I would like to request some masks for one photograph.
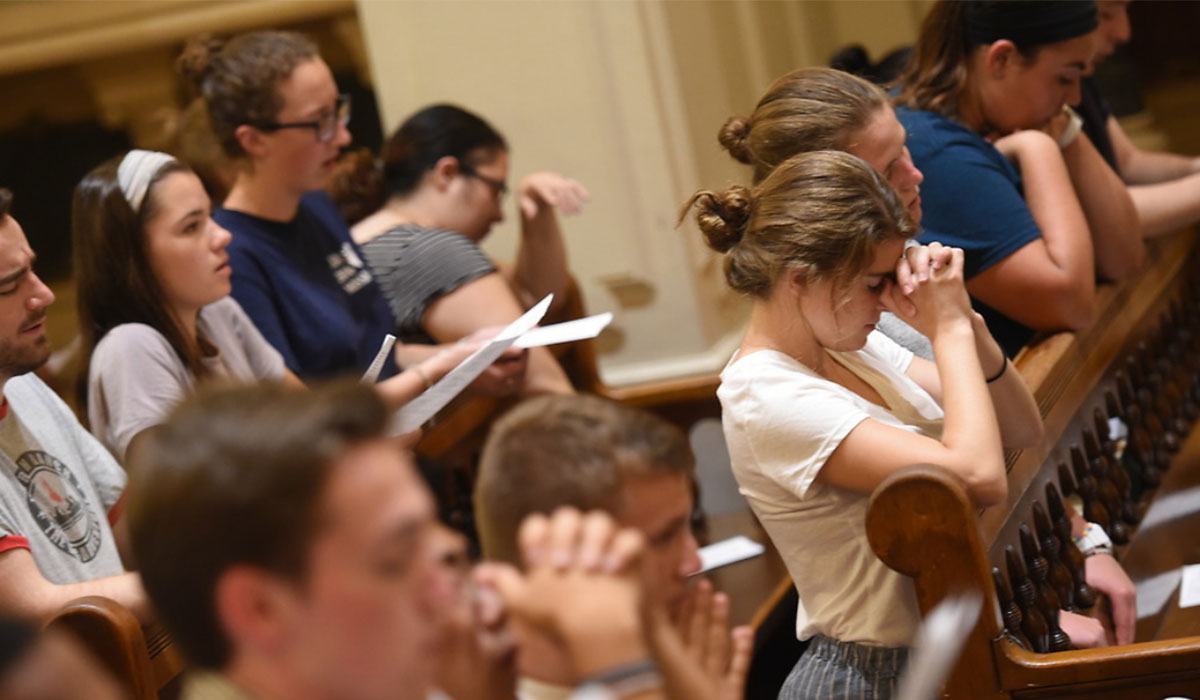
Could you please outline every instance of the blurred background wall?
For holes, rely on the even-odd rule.
[[[691,222],[675,227],[680,206],[695,189],[745,181],[748,174],[717,146],[715,134],[727,116],[747,113],[772,79],[795,67],[826,64],[836,49],[858,43],[875,59],[914,40],[929,0],[866,0],[857,2],[713,0],[690,2],[655,0],[631,1],[419,0],[175,0],[0,2],[0,184],[16,191],[15,212],[40,255],[39,266],[60,293],[50,331],[57,346],[67,344],[75,331],[69,264],[69,199],[72,186],[89,168],[131,146],[169,148],[190,98],[172,66],[185,38],[203,32],[223,34],[259,27],[297,28],[316,39],[344,89],[355,94],[354,142],[373,147],[409,113],[432,102],[451,101],[482,114],[505,134],[512,150],[512,186],[528,173],[550,169],[577,178],[591,190],[592,202],[580,216],[563,220],[573,269],[591,311],[615,311],[617,320],[601,340],[601,369],[608,383],[623,384],[719,370],[737,343],[745,305],[725,291],[718,258],[705,249]],[[1129,104],[1123,108],[1140,139],[1198,152],[1196,114],[1200,114],[1200,60],[1180,27],[1196,26],[1198,3],[1147,2],[1133,4],[1134,40],[1122,59],[1134,71]],[[484,245],[496,258],[511,258],[519,236],[510,197],[507,220]]]

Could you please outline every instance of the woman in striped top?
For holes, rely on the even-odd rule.
[[[385,145],[378,161],[366,151],[353,154],[335,185],[335,197],[353,227],[352,232],[392,308],[403,341],[419,343],[441,343],[454,341],[483,328],[507,323],[548,293],[554,293],[557,306],[565,299],[568,285],[565,249],[555,210],[576,214],[589,195],[576,181],[546,171],[524,177],[517,191],[522,233],[521,245],[515,265],[497,265],[477,245],[503,217],[502,204],[508,189],[508,147],[502,136],[480,117],[452,105],[434,105],[418,111],[404,122]],[[568,393],[573,390],[564,372],[546,348],[532,349],[521,394]]]

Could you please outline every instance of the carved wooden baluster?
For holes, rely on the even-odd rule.
[[[992,567],[992,572],[999,605],[1006,630],[1021,647],[1030,650],[1034,649],[1029,640],[1025,635],[1022,628],[1023,616],[1020,608],[1015,599],[1007,581],[998,567]]]
[[[1132,493],[1132,484],[1128,473],[1116,455],[1113,443],[1108,437],[1109,424],[1103,409],[1098,406],[1093,411],[1093,428],[1083,430],[1084,445],[1093,473],[1100,478],[1107,478],[1113,483],[1120,500],[1120,509],[1112,514],[1135,526],[1139,521],[1138,513]]]
[[[1058,595],[1064,609],[1072,610],[1076,608],[1075,599],[1075,580],[1062,557],[1063,544],[1056,533],[1046,510],[1039,501],[1035,500],[1032,505],[1035,532],[1042,552],[1049,565],[1048,579]],[[1073,542],[1068,542],[1068,546],[1073,546]]]
[[[1048,653],[1051,648],[1050,627],[1036,602],[1034,588],[1026,573],[1024,565],[1012,546],[1006,547],[1005,556],[1009,579],[1015,599],[1020,607],[1022,615],[1022,630],[1031,643],[1034,650],[1039,653]]]
[[[1142,495],[1149,487],[1145,477],[1146,467],[1142,452],[1139,448],[1134,427],[1124,414],[1114,391],[1110,388],[1105,390],[1105,405],[1107,416],[1118,420],[1125,431],[1124,443],[1121,447],[1120,456],[1117,461],[1121,462],[1130,478],[1130,497],[1136,504]],[[1107,443],[1116,456],[1118,447],[1116,440],[1111,440]]]
[[[1140,407],[1132,397],[1132,390],[1129,385],[1128,378],[1118,371],[1114,376],[1119,400],[1106,398],[1110,411],[1115,407],[1125,418],[1130,431],[1130,444],[1134,451],[1134,457],[1142,467],[1143,491],[1150,490],[1161,483],[1163,468],[1161,458],[1164,451],[1155,450],[1154,437],[1146,426],[1143,413]]]
[[[1200,415],[1200,407],[1195,400],[1190,387],[1191,381],[1197,367],[1197,355],[1189,351],[1193,335],[1191,329],[1181,328],[1179,336],[1167,346],[1167,360],[1174,369],[1176,382],[1181,394],[1180,399],[1181,416],[1189,425],[1194,423]]]
[[[1114,542],[1123,543],[1128,541],[1129,532],[1126,525],[1113,519],[1107,505],[1102,499],[1098,484],[1091,474],[1082,450],[1077,443],[1070,447],[1070,454],[1072,473],[1075,478],[1074,492],[1080,495],[1083,502],[1083,516],[1087,521],[1097,523],[1107,532]],[[1063,486],[1065,495],[1071,495],[1066,491],[1067,487],[1060,475],[1060,482]],[[1065,470],[1065,465],[1060,465],[1060,470]]]
[[[1062,604],[1055,590],[1048,580],[1049,564],[1043,555],[1029,527],[1024,523],[1020,523],[1018,532],[1021,547],[1030,581],[1034,589],[1036,604],[1043,614],[1050,629],[1050,643],[1052,651],[1064,651],[1071,648],[1069,637],[1060,628],[1058,622]]]
[[[1048,508],[1052,523],[1062,545],[1061,558],[1074,579],[1075,587],[1073,599],[1076,607],[1081,610],[1087,610],[1093,607],[1097,598],[1095,592],[1086,581],[1085,564],[1085,557],[1075,545],[1072,537],[1070,520],[1066,513],[1064,503],[1058,487],[1050,481],[1045,487]]]
[[[1179,405],[1168,400],[1168,389],[1161,374],[1155,372],[1147,374],[1148,390],[1149,395],[1153,397],[1155,413],[1160,416],[1165,428],[1163,443],[1172,454],[1178,452],[1188,432],[1188,426],[1182,423],[1182,419],[1177,419],[1175,407]]]
[[[1087,520],[1100,524],[1114,541],[1119,544],[1127,543],[1131,534],[1129,528],[1118,516],[1122,506],[1120,496],[1115,487],[1107,478],[1101,479],[1094,473],[1081,447],[1077,443],[1070,447],[1071,462],[1079,491],[1085,503],[1084,515]]]
[[[1132,355],[1126,358],[1126,367],[1133,394],[1144,413],[1144,420],[1155,440],[1156,447],[1162,446],[1170,453],[1177,451],[1181,443],[1181,438],[1168,428],[1167,421],[1168,417],[1159,412],[1160,405],[1152,391],[1141,361],[1136,357]]]

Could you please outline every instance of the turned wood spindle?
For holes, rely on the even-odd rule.
[[[1006,580],[998,567],[992,566],[992,574],[1000,609],[1006,630],[1015,640],[1019,645],[1028,650],[1033,650],[1031,643],[1025,635],[1022,628],[1023,616],[1020,609]]]
[[[1061,629],[1058,622],[1062,604],[1054,588],[1047,580],[1049,565],[1027,524],[1020,522],[1018,532],[1021,547],[1029,578],[1035,592],[1035,602],[1047,621],[1050,631],[1050,647],[1052,651],[1064,651],[1070,648],[1070,639]]]
[[[1032,505],[1034,528],[1042,553],[1049,565],[1048,579],[1058,595],[1064,609],[1072,610],[1076,608],[1075,599],[1075,581],[1062,556],[1063,543],[1056,533],[1046,509],[1039,501],[1035,500]],[[1065,546],[1074,546],[1069,539]]]
[[[1120,496],[1111,482],[1097,478],[1091,470],[1082,448],[1077,444],[1073,444],[1070,449],[1071,464],[1076,480],[1078,491],[1084,501],[1084,516],[1088,521],[1097,523],[1107,532],[1115,543],[1124,544],[1128,542],[1130,535],[1129,527],[1114,516],[1121,508]]]
[[[1106,403],[1111,413],[1122,415],[1129,431],[1129,436],[1127,450],[1134,461],[1141,467],[1138,471],[1142,488],[1134,492],[1139,499],[1145,491],[1151,490],[1161,483],[1162,469],[1159,460],[1159,453],[1154,449],[1153,438],[1145,427],[1140,407],[1130,399],[1124,398],[1128,390],[1127,380],[1119,372],[1116,377],[1117,392],[1115,396],[1110,392],[1106,394]]]
[[[1093,429],[1087,428],[1082,433],[1085,451],[1091,472],[1098,482],[1106,482],[1111,485],[1112,494],[1111,515],[1131,525],[1135,525],[1138,521],[1136,505],[1131,497],[1131,486],[1129,477],[1120,462],[1110,457],[1103,448]],[[1103,413],[1097,407],[1095,415],[1097,428],[1104,424]]]
[[[1085,558],[1074,543],[1071,531],[1071,523],[1058,487],[1050,481],[1045,487],[1047,505],[1052,523],[1063,545],[1061,549],[1061,558],[1075,581],[1075,587],[1073,599],[1076,607],[1081,610],[1091,609],[1095,604],[1097,597],[1095,592],[1086,581]]]
[[[1051,648],[1051,631],[1048,623],[1036,602],[1034,588],[1026,573],[1024,565],[1013,547],[1009,544],[1005,551],[1005,556],[1009,581],[1016,601],[1021,609],[1022,617],[1022,630],[1031,643],[1034,651],[1047,654]]]

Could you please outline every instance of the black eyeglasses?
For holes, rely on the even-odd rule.
[[[346,94],[340,94],[335,102],[334,110],[330,113],[322,114],[314,121],[280,123],[276,122],[269,122],[252,125],[261,130],[270,131],[291,128],[311,128],[314,132],[318,141],[324,143],[328,143],[336,138],[339,125],[346,126],[349,122],[351,115],[350,95]]]
[[[492,190],[494,195],[498,200],[502,200],[506,195],[508,191],[508,184],[504,181],[481,174],[471,166],[461,162],[460,161],[459,168],[460,173],[467,177],[473,177],[485,183]]]

